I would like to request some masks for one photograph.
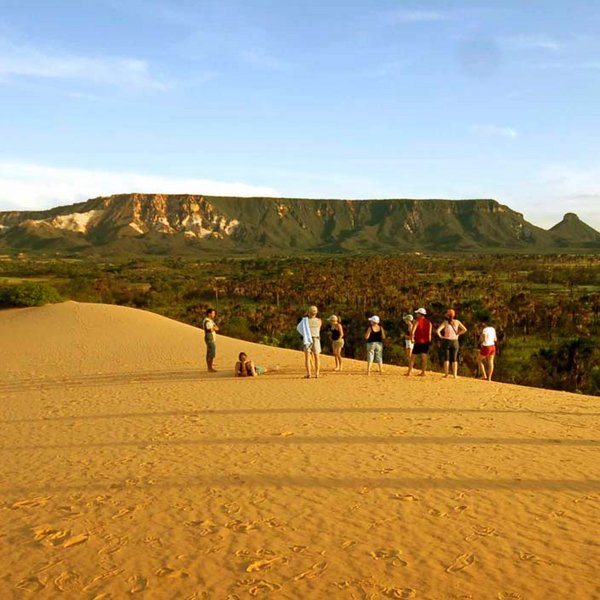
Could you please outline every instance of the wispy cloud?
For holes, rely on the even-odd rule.
[[[493,125],[475,125],[469,128],[469,132],[474,135],[489,137],[500,137],[512,139],[517,138],[519,134],[515,129],[508,127],[501,127]]]
[[[153,76],[146,61],[135,58],[109,57],[92,57],[46,52],[30,46],[19,45],[0,40],[0,78],[6,79],[17,78],[41,78],[67,80],[91,83],[98,85],[108,85],[129,88],[140,88],[164,91],[169,86],[164,82],[160,81]]]
[[[500,38],[499,41],[501,45],[508,49],[515,50],[524,50],[535,49],[553,51],[557,51],[564,48],[565,44],[562,42],[545,34],[519,34]]]
[[[36,164],[16,162],[0,162],[0,209],[19,209],[33,210],[77,202],[93,197],[129,192],[152,193],[204,194],[247,197],[252,196],[261,196],[276,197],[280,195],[273,188],[238,182],[226,182],[197,178],[184,178],[168,177],[130,172],[107,171],[52,167]]]
[[[396,23],[417,23],[432,22],[448,20],[451,17],[446,13],[440,11],[428,10],[413,10],[400,9],[387,12],[389,20]]]
[[[567,70],[571,71],[575,70],[582,71],[593,71],[600,70],[600,60],[583,60],[581,61],[550,61],[532,62],[527,64],[527,67],[536,70]]]

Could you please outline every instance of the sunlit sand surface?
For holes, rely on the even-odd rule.
[[[367,378],[362,362],[345,361],[343,373],[332,373],[333,357],[324,357],[324,375],[318,380],[304,380],[302,354],[219,337],[216,375],[207,374],[203,359],[204,347],[200,330],[145,312],[121,307],[72,303],[0,312],[0,598],[178,599],[249,598],[587,599],[600,598],[600,399],[468,379],[448,380],[436,374],[408,379],[398,366]],[[238,352],[243,349],[259,364],[281,368],[257,379],[234,379],[231,372]]]

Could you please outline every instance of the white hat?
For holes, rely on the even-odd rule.
[[[373,323],[379,324],[380,320],[379,316],[375,315],[372,315],[368,320]]]
[[[328,321],[337,321],[339,320],[337,316],[335,315],[331,315],[328,319]]]
[[[426,315],[427,313],[425,308],[419,308],[414,312],[417,314]]]
[[[406,314],[403,316],[403,320],[406,321],[413,321],[414,319],[412,314]]]

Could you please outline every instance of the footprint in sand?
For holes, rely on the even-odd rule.
[[[435,509],[429,509],[427,513],[435,517],[444,517],[448,516],[448,513],[440,511],[441,510]]]
[[[500,592],[497,596],[497,600],[523,600],[523,596],[515,592]]]
[[[321,562],[313,564],[310,568],[304,571],[293,577],[293,581],[299,581],[305,579],[310,579],[315,578],[321,575],[327,569],[328,563],[325,561],[321,561]]]
[[[473,533],[465,537],[465,541],[472,541],[480,537],[498,536],[499,534],[495,528],[479,525],[473,526]]]
[[[410,600],[417,597],[416,591],[411,588],[401,588],[387,587],[382,590],[383,595],[387,597],[402,600]]]
[[[121,509],[111,517],[114,520],[120,519],[125,517],[129,515],[135,511],[135,507],[127,507]]]
[[[129,577],[128,581],[131,585],[129,592],[130,594],[139,593],[145,591],[148,587],[148,582],[146,578],[140,575]]]
[[[547,560],[540,557],[534,554],[523,551],[519,551],[518,554],[520,559],[524,561],[531,562],[535,564],[542,564],[553,565],[552,561]]]
[[[405,494],[395,493],[390,496],[391,499],[404,501],[407,502],[414,502],[419,500],[419,498],[411,494]]]
[[[394,549],[379,549],[374,551],[369,552],[369,554],[373,559],[378,560],[385,560],[390,562],[394,566],[406,566],[409,564],[400,557],[401,551]]]
[[[69,591],[72,590],[79,585],[79,576],[77,573],[66,571],[59,574],[54,580],[54,584],[56,588],[61,592]]]
[[[50,496],[46,497],[40,497],[36,497],[15,502],[12,506],[13,509],[28,508],[38,507],[45,506],[51,498]]]
[[[356,541],[352,540],[347,540],[341,543],[341,545],[342,549],[346,549],[350,548],[356,544]]]
[[[474,553],[465,553],[456,557],[452,564],[447,567],[446,572],[451,573],[462,571],[470,566],[474,563],[475,557]]]
[[[55,529],[49,526],[40,526],[33,529],[34,536],[34,540],[49,546],[55,546],[63,544],[70,532],[62,530]]]
[[[252,596],[265,595],[270,593],[281,589],[281,585],[276,583],[263,580],[258,580],[248,587],[248,593]]]
[[[173,569],[167,566],[164,566],[155,571],[155,574],[159,577],[164,577],[176,579],[186,578],[190,575],[185,571],[181,570]]]
[[[468,506],[466,505],[460,505],[453,507],[453,509],[452,509],[454,513],[461,513],[468,509]]]
[[[29,592],[34,593],[38,592],[44,589],[47,585],[41,579],[35,576],[31,576],[33,577],[26,578],[20,581],[16,584],[16,588],[25,591]]]
[[[83,534],[79,534],[71,537],[65,540],[62,544],[63,548],[68,548],[87,542],[89,538],[89,534],[85,533]]]
[[[286,557],[281,556],[277,556],[269,559],[262,559],[254,561],[247,566],[245,570],[249,573],[258,571],[269,570],[274,566],[278,564],[284,564],[288,562]]]
[[[307,548],[307,546],[301,545],[294,545],[296,546],[291,546],[290,549],[291,550],[295,553],[300,553],[304,552]]]
[[[255,522],[248,522],[244,523],[239,520],[235,520],[228,523],[224,526],[229,529],[237,533],[246,533],[253,530],[257,530],[257,526]]]

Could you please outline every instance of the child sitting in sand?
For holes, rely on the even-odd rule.
[[[249,359],[246,353],[240,352],[238,359],[235,365],[234,371],[235,377],[251,377],[260,375],[266,373],[266,368],[258,365],[255,365],[253,361]]]

